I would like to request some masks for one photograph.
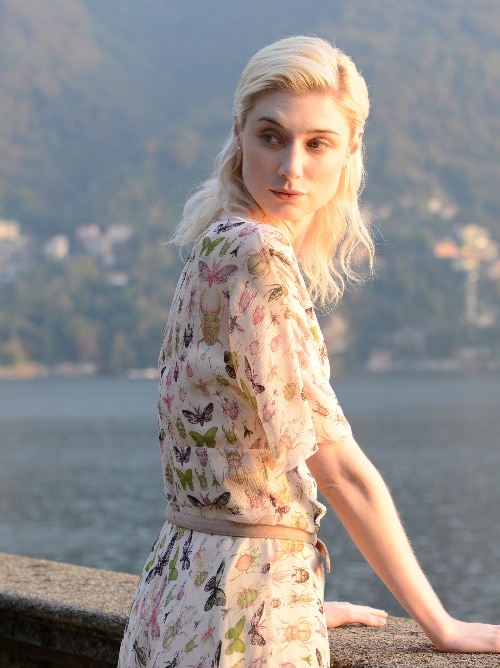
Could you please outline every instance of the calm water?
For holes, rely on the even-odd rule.
[[[82,380],[58,379],[0,383],[0,551],[129,572],[139,572],[163,519],[163,494],[156,433],[156,384],[152,381],[95,378]],[[335,387],[358,440],[387,480],[421,563],[452,615],[496,621],[500,618],[500,443],[500,378],[420,377],[370,377],[336,380]],[[362,560],[332,512],[323,523],[322,536],[330,547],[333,565],[327,584],[327,596],[385,607],[394,615],[403,612]]]

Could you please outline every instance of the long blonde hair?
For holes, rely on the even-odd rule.
[[[237,125],[244,128],[248,113],[257,96],[267,91],[277,90],[303,94],[310,92],[324,92],[333,94],[350,125],[351,139],[361,137],[369,110],[369,99],[366,84],[349,57],[325,40],[315,37],[295,36],[280,40],[262,49],[253,56],[244,69],[234,97],[234,112]],[[364,181],[363,149],[361,145],[344,169],[336,194],[327,204],[315,213],[307,238],[301,246],[300,263],[312,297],[321,305],[336,301],[341,297],[347,282],[359,282],[364,276],[354,267],[367,260],[371,269],[374,252],[374,245],[367,227],[360,213],[358,200]],[[192,242],[214,221],[224,216],[233,215],[261,217],[259,207],[245,187],[242,178],[241,161],[232,130],[215,161],[213,174],[186,202],[181,220],[170,242],[184,245]]]

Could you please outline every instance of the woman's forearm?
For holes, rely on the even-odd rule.
[[[419,565],[402,525],[387,487],[379,473],[354,442],[338,445],[323,444],[318,452],[308,460],[309,467],[316,479],[320,489],[337,514],[363,555],[383,582],[413,618],[418,622],[437,646],[448,633],[447,628],[452,620],[446,612]]]
[[[344,525],[363,555],[381,579],[413,618],[417,621],[439,650],[449,652],[491,652],[500,653],[500,625],[462,622],[453,618],[446,612],[419,565],[402,525],[388,489],[379,473],[353,440],[337,444],[321,444],[318,452],[306,461],[320,489],[339,516]]]

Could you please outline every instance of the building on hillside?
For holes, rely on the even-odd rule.
[[[13,283],[30,263],[30,252],[28,238],[22,235],[20,225],[17,221],[0,219],[0,285],[3,284]]]

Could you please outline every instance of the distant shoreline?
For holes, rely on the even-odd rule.
[[[472,373],[476,374],[495,375],[500,371],[500,361],[493,360],[431,359],[422,359],[393,360],[384,356],[380,358],[371,358],[362,369],[352,370],[346,375],[356,375],[361,372],[367,375],[431,374],[458,375]],[[45,378],[85,378],[103,375],[110,375],[131,380],[157,380],[158,372],[157,367],[139,368],[131,368],[119,373],[109,374],[101,374],[98,370],[97,366],[91,363],[78,363],[66,362],[51,366],[32,362],[17,365],[0,366],[0,380],[29,380]],[[332,375],[339,377],[345,374],[345,370],[339,370]]]
[[[41,378],[61,377],[74,378],[80,378],[91,377],[99,375],[96,365],[89,363],[74,363],[68,362],[59,364],[52,366],[44,365],[33,362],[29,362],[24,364],[5,366],[0,366],[0,380],[29,380]],[[140,369],[129,369],[120,374],[113,375],[122,375],[131,380],[156,380],[158,372],[155,367]]]

